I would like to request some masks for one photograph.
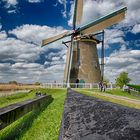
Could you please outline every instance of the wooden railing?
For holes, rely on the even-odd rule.
[[[99,84],[97,83],[46,83],[42,84],[42,87],[47,88],[69,88],[67,87],[76,88],[87,88],[85,89],[99,88]],[[113,89],[114,87],[112,83],[109,83],[107,86],[108,89]]]

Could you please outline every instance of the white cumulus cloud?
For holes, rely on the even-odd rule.
[[[136,14],[139,13],[140,13],[140,7],[139,0],[121,0],[117,1],[111,0],[84,0],[84,3],[83,16],[81,25],[86,24],[110,13],[114,11],[123,6],[126,6],[128,8],[125,20],[119,24],[124,27],[125,25],[130,26],[135,25],[135,24],[140,22],[140,17]],[[72,3],[70,14],[70,21],[69,19],[68,23],[70,26],[72,22],[73,9],[73,5]]]
[[[0,23],[0,31],[2,29],[2,25]]]
[[[67,16],[67,1],[65,0],[58,0],[58,3],[62,4],[64,6],[64,10],[61,11],[62,14],[65,19]]]
[[[18,0],[1,0],[6,3],[5,4],[4,6],[9,14],[14,14],[18,11],[17,6],[18,4]]]
[[[7,7],[14,6],[18,4],[18,1],[16,0],[1,0],[5,2],[6,2],[7,6]]]
[[[6,39],[7,37],[7,33],[4,31],[0,31],[0,40]]]
[[[39,3],[45,0],[28,0],[29,3]]]
[[[3,63],[0,63],[0,81],[3,82],[7,82],[12,80],[16,80],[19,82],[25,83],[29,83],[37,81],[44,82],[63,81],[64,65],[66,51],[66,47],[62,45],[62,41],[59,41],[51,44],[42,48],[41,47],[41,40],[55,35],[61,33],[65,31],[62,27],[53,27],[45,26],[33,25],[29,25],[27,24],[16,28],[11,31],[8,32],[8,35],[4,30],[0,32],[0,47],[1,45],[0,54],[0,61]],[[16,38],[12,37],[8,37],[9,33],[16,36]],[[42,55],[44,58],[44,60],[41,59]]]
[[[139,84],[140,82],[140,70],[139,72],[140,68],[140,62],[139,64],[140,56],[140,50],[137,50],[125,49],[124,48],[117,51],[114,51],[110,56],[106,58],[105,67],[105,73],[106,77],[110,79],[110,82],[114,82],[116,77],[122,72],[124,72],[122,71],[128,72],[129,76],[132,80],[132,84],[133,83]]]
[[[42,40],[46,38],[47,38],[60,34],[65,31],[67,31],[62,28],[64,27],[59,26],[61,27],[51,27],[47,26],[33,25],[25,24],[27,25],[19,26],[21,27],[16,27],[16,28],[10,31],[9,32],[9,33],[14,35],[18,38],[27,42],[32,42],[37,44],[40,45]]]
[[[140,33],[140,24],[137,24],[133,27],[132,32],[133,33],[135,34]]]

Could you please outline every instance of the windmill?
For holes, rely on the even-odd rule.
[[[67,59],[65,69],[64,79],[66,83],[75,83],[77,79],[82,80],[87,83],[95,83],[99,82],[103,80],[104,70],[104,30],[103,32],[99,32],[110,26],[115,24],[119,22],[125,18],[125,11],[128,9],[125,7],[113,12],[110,14],[100,18],[88,24],[81,27],[75,28],[80,24],[81,20],[83,11],[83,0],[75,0],[74,5],[73,21],[72,26],[73,26],[72,31],[68,31],[53,37],[46,39],[42,41],[42,46],[48,45],[49,44],[66,37],[71,36],[71,40],[62,43],[68,46],[67,43],[70,43],[70,46],[68,48],[67,55]],[[96,35],[101,34],[102,34],[103,36],[101,54],[101,67],[100,67],[97,50],[97,44],[101,42],[100,41],[96,39]]]

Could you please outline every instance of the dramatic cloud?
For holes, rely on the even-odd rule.
[[[0,67],[0,72],[1,70],[0,76],[2,77],[3,81],[6,81],[15,80],[19,82],[24,82],[28,83],[32,82],[34,83],[36,81],[40,80],[40,75],[47,74],[46,70],[44,69],[42,65],[34,63],[18,63],[12,64],[4,63],[6,64],[1,64]],[[46,80],[43,77],[42,75],[43,80]]]
[[[3,0],[1,1],[6,2],[6,7],[9,8],[11,6],[15,6],[19,3],[18,2],[17,0]]]
[[[107,14],[108,13],[109,13],[113,10],[111,9],[115,9],[115,5],[116,5],[114,1],[114,3],[109,1],[102,1],[88,0],[84,0],[84,6],[83,13],[82,24],[85,24],[90,22],[91,21],[95,20],[100,17]],[[70,21],[68,22],[70,26],[72,22],[73,17],[72,19],[74,5],[72,4],[71,8],[71,12],[70,17],[71,15]]]
[[[34,25],[24,25],[16,28],[11,31],[8,32],[8,36],[5,31],[0,31],[0,44],[1,48],[0,53],[0,81],[7,82],[11,80],[16,80],[20,82],[26,82],[26,83],[38,81],[43,82],[63,81],[64,62],[65,61],[66,47],[62,46],[61,40],[45,47],[41,48],[41,41],[42,39],[50,37],[65,31],[62,27],[53,27]],[[9,33],[16,36],[16,38],[10,37],[8,37]]]
[[[7,12],[10,14],[14,13],[15,14],[16,13],[16,9],[12,10],[8,10]]]
[[[5,31],[0,31],[0,40],[3,40],[7,38],[7,35]]]
[[[16,29],[11,30],[13,31],[9,31],[9,33],[14,35],[18,38],[27,42],[34,43],[40,45],[42,40],[46,38],[48,38],[58,34],[60,34],[65,31],[67,31],[62,28],[64,27],[53,27],[45,26],[33,25],[29,25],[27,24],[22,26],[16,28]]]
[[[124,25],[132,26],[138,23],[140,23],[140,17],[136,15],[138,14],[136,13],[140,13],[140,7],[139,0],[134,0],[132,1],[128,0],[124,0],[123,4],[124,2],[124,5],[126,5],[128,9],[127,12],[126,18],[124,22],[122,22],[126,24]]]
[[[140,9],[139,0],[132,0],[134,1],[128,0],[121,0],[117,1],[111,0],[84,0],[84,5],[83,16],[82,25],[90,22],[108,14],[111,12],[112,12],[123,6],[127,6],[128,10],[127,9],[126,19],[124,21],[119,24],[124,27],[124,24],[128,26],[130,26],[135,25],[135,24],[140,22],[140,17],[136,15],[138,14],[136,13],[140,13]],[[70,14],[70,21],[69,19],[68,23],[70,26],[72,22],[73,9],[73,5],[72,3]]]
[[[126,43],[124,39],[125,35],[124,32],[116,28],[112,29],[105,29],[105,34],[104,43],[104,47],[105,49],[109,49],[113,47],[110,45],[114,45],[115,44],[115,49],[116,48],[119,49],[122,45],[126,46]],[[98,46],[97,44],[98,49],[101,49],[102,44],[101,42]],[[116,44],[120,44],[118,45],[116,45]],[[103,39],[98,39],[101,40]]]
[[[71,1],[71,6],[69,15],[70,19],[68,21],[68,25],[71,26],[72,26],[73,18],[74,5],[73,1],[72,3]]]
[[[65,19],[67,16],[67,4],[66,6],[67,2],[66,0],[58,0],[58,3],[62,4],[64,6],[64,10],[61,11],[62,14]]]
[[[0,23],[0,31],[2,29],[2,25]]]
[[[16,14],[17,13],[19,9],[18,10],[18,5],[19,1],[17,0],[2,0],[5,4],[5,6],[3,6],[7,9],[7,13],[10,14]],[[39,3],[45,1],[43,0],[24,0],[30,3]]]
[[[1,0],[6,4],[4,6],[9,14],[14,14],[18,11],[17,8],[18,0]]]
[[[6,2],[6,7],[9,8],[11,6],[16,6],[18,4],[18,0],[3,0],[1,1]],[[45,0],[25,0],[28,1],[30,3],[38,3],[43,1]]]
[[[31,62],[37,60],[39,57],[39,55],[41,51],[38,47],[32,44],[27,43],[23,41],[12,38],[5,38],[1,40],[0,43],[1,48],[0,53],[0,61],[4,62],[8,61],[21,62]]]
[[[7,63],[1,64],[0,65],[0,81],[7,82],[13,80],[15,80],[19,82],[26,83],[35,83],[37,81],[44,82],[42,83],[51,82],[55,82],[53,81],[62,82],[63,80],[63,76],[64,64],[60,64],[51,66],[49,68],[45,68],[44,65],[39,64],[35,63],[30,63],[18,62],[14,64]]]
[[[39,3],[45,0],[28,0],[28,2],[33,3]]]
[[[133,33],[135,34],[140,33],[140,24],[137,24],[133,27],[132,32]]]
[[[139,84],[140,80],[139,82],[140,76],[140,62],[139,64],[140,56],[140,50],[134,50],[123,48],[122,50],[122,48],[118,51],[116,51],[110,55],[110,56],[106,58],[105,67],[105,71],[106,77],[108,77],[112,83],[113,81],[114,83],[115,78],[122,72],[124,71],[129,73],[130,78],[131,78],[133,83]]]
[[[109,47],[110,44],[120,43],[121,44],[125,44],[125,42],[123,38],[125,36],[123,31],[119,30],[114,28],[115,29],[109,29],[111,30],[107,29],[105,31],[105,45]]]

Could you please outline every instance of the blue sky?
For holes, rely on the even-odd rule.
[[[61,44],[61,41],[56,42],[47,46],[40,48],[41,40],[63,32],[71,29],[72,16],[73,8],[73,0],[70,1],[66,0],[1,0],[0,3],[0,68],[0,82],[7,82],[12,80],[16,80],[19,82],[28,83],[37,82],[35,81],[44,82],[54,82],[52,81],[63,82],[63,76],[65,63],[67,48]],[[116,2],[113,0],[84,0],[84,11],[81,25],[85,24],[109,13],[123,6],[127,6],[128,9],[125,20],[105,30],[105,75],[112,83],[116,77],[120,72],[125,71],[129,73],[129,77],[132,79],[132,83],[140,84],[140,18],[136,13],[140,13],[140,9],[139,0],[119,0]],[[101,45],[97,45],[99,52]]]
[[[1,12],[2,10],[1,17],[1,21],[3,25],[3,28],[7,30],[15,28],[16,26],[20,26],[24,24],[35,24],[40,25],[57,26],[62,26],[67,28],[67,18],[63,18],[61,15],[61,14],[64,9],[64,8],[63,4],[59,3],[55,0],[46,0],[38,2],[30,2],[27,0],[20,0],[16,6],[16,8],[12,6],[6,10],[4,5],[5,5],[6,2],[1,2]],[[7,11],[12,12],[10,15]],[[8,22],[12,22],[10,23],[8,25]],[[13,13],[16,12],[15,14]],[[68,6],[67,7],[68,9]]]

